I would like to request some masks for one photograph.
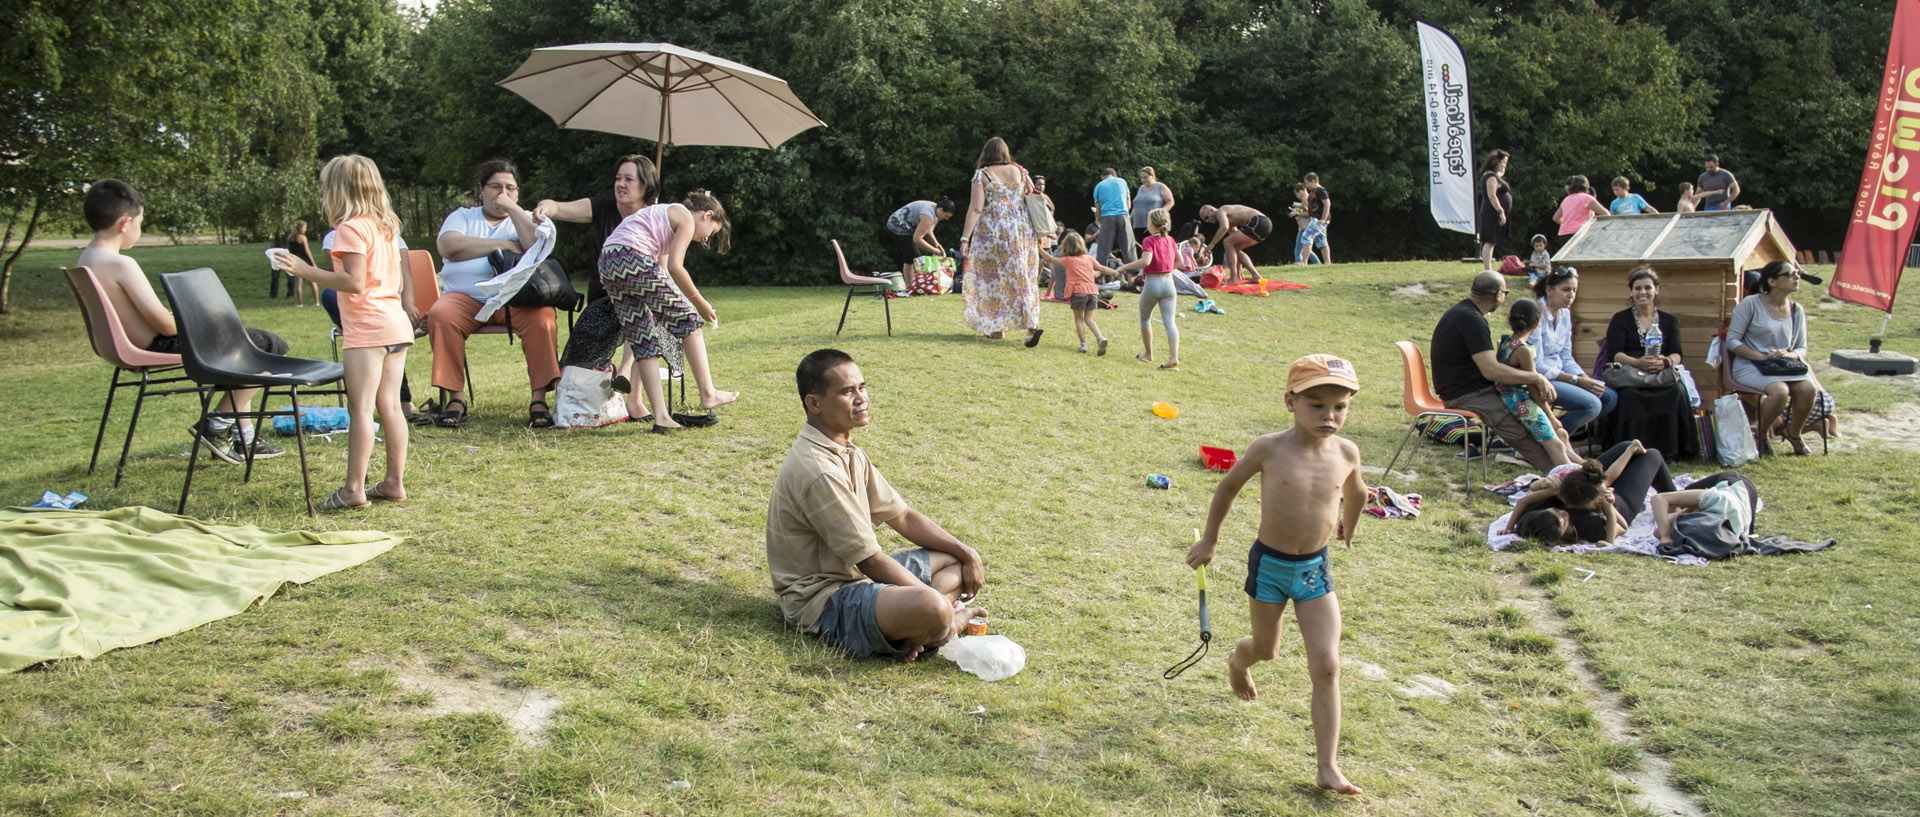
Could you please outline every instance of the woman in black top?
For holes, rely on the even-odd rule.
[[[558,221],[592,224],[595,252],[626,217],[658,201],[658,177],[654,164],[646,157],[635,154],[617,158],[613,198],[585,198],[564,202],[542,199],[533,210],[536,217],[550,217]],[[620,330],[612,305],[597,274],[590,277],[586,304],[571,328],[568,341],[559,361],[561,365],[585,368],[605,368],[620,346]],[[650,417],[641,394],[626,387],[629,416],[635,419]],[[616,371],[623,381],[616,381],[616,388],[631,383],[631,355],[627,355]],[[678,368],[679,343],[663,332],[670,341],[666,356],[670,367]]]
[[[1604,363],[1618,363],[1653,375],[1682,363],[1683,353],[1679,325],[1674,316],[1658,309],[1659,276],[1650,268],[1644,266],[1631,272],[1628,281],[1634,305],[1612,316],[1603,345],[1607,357]],[[1685,386],[1677,381],[1673,385],[1657,388],[1627,387],[1617,389],[1619,399],[1615,410],[1605,418],[1607,439],[1611,444],[1637,438],[1649,449],[1659,450],[1669,461],[1699,457],[1696,422]],[[1657,325],[1662,347],[1650,355],[1646,339]]]
[[[1511,155],[1505,150],[1494,150],[1488,154],[1481,167],[1479,186],[1476,190],[1476,232],[1482,244],[1483,269],[1495,269],[1493,259],[1496,245],[1508,238],[1512,200],[1510,188],[1504,177]]]

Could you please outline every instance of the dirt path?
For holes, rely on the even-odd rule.
[[[1575,639],[1569,634],[1564,621],[1551,607],[1539,591],[1528,586],[1515,573],[1500,573],[1496,581],[1506,599],[1525,612],[1536,628],[1554,639],[1557,652],[1566,663],[1609,739],[1638,749],[1642,762],[1641,770],[1630,773],[1617,773],[1616,777],[1632,785],[1631,803],[1660,815],[1675,814],[1685,817],[1704,817],[1705,813],[1689,794],[1672,787],[1673,766],[1664,757],[1646,750],[1631,726],[1631,717],[1619,696],[1602,685],[1586,663]]]

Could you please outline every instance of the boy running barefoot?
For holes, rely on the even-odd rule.
[[[1303,639],[1312,688],[1311,715],[1318,765],[1317,786],[1339,794],[1361,794],[1336,765],[1340,729],[1339,648],[1342,618],[1327,568],[1327,540],[1337,534],[1349,547],[1367,495],[1357,445],[1339,435],[1359,383],[1350,361],[1317,353],[1292,363],[1285,403],[1295,419],[1293,428],[1256,438],[1220,483],[1212,499],[1202,538],[1192,546],[1185,562],[1194,568],[1212,561],[1223,521],[1242,487],[1258,473],[1262,476],[1259,536],[1251,548],[1245,589],[1250,597],[1252,634],[1239,640],[1228,659],[1231,686],[1239,699],[1253,701],[1257,692],[1249,671],[1254,664],[1277,657],[1286,602],[1292,600]]]

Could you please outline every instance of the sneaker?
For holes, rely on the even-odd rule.
[[[190,435],[212,455],[227,463],[236,464],[243,462],[243,456],[236,447],[231,427],[227,430],[218,432],[211,430],[206,421],[202,420],[190,427]]]
[[[262,437],[256,436],[252,444],[252,457],[255,461],[275,458],[286,453],[284,448],[267,441]],[[233,447],[233,453],[243,461],[247,454],[245,445],[236,438]]]

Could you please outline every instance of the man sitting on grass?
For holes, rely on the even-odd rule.
[[[768,509],[766,542],[771,577],[786,624],[804,633],[817,636],[856,658],[889,654],[910,662],[928,648],[937,649],[962,630],[969,618],[987,613],[961,604],[977,595],[984,578],[980,555],[905,502],[850,439],[852,430],[870,423],[867,385],[860,369],[845,352],[823,348],[801,359],[795,378],[808,419],[778,472]],[[888,555],[881,550],[873,527],[883,522],[919,548]]]
[[[144,217],[144,200],[137,190],[123,180],[109,179],[93,183],[85,193],[82,210],[94,236],[74,264],[89,268],[113,308],[129,342],[155,353],[179,354],[181,350],[174,316],[161,301],[138,263],[121,253],[135,245],[141,234]],[[257,437],[252,419],[238,420],[239,434],[234,434],[235,421],[209,417],[190,427],[190,434],[213,455],[226,463],[244,463],[250,446],[253,460],[267,459],[283,455],[285,449]],[[289,349],[285,340],[273,332],[245,326],[248,339],[263,352],[283,356]],[[249,410],[260,389],[239,389],[223,394],[216,411]]]

